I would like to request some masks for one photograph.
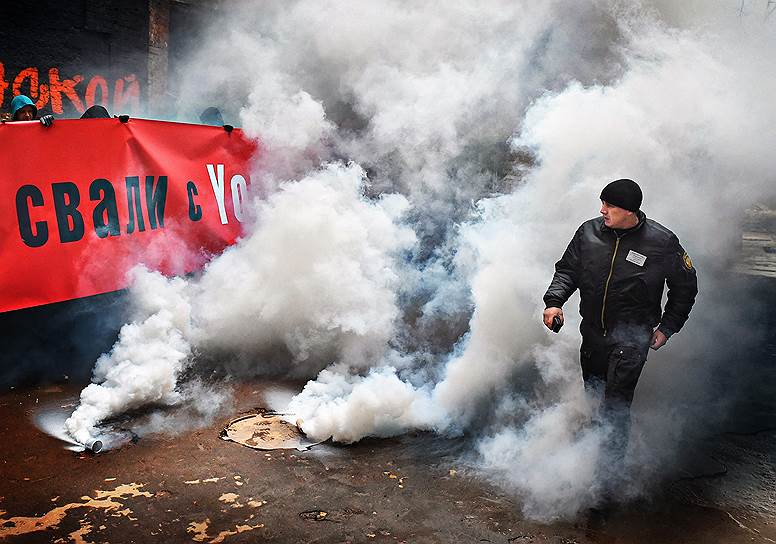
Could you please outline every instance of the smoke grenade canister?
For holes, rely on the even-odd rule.
[[[103,448],[103,444],[101,440],[95,439],[89,439],[84,445],[86,450],[96,454],[100,452]]]
[[[560,318],[559,316],[554,316],[553,318],[551,331],[555,333],[558,333],[563,325],[563,323]]]

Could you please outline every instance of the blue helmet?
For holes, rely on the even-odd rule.
[[[37,117],[37,108],[32,100],[28,96],[24,95],[17,95],[12,99],[11,104],[11,112],[12,118],[15,118],[17,112],[26,106],[32,106],[34,113],[34,117]]]

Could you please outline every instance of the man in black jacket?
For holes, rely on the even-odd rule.
[[[581,364],[586,389],[604,388],[603,414],[615,428],[610,451],[621,460],[626,446],[630,427],[629,409],[636,385],[650,348],[657,350],[682,328],[688,317],[697,293],[696,272],[690,258],[671,231],[649,218],[641,211],[642,193],[638,184],[628,179],[619,179],[607,185],[601,193],[601,217],[587,221],[579,227],[561,259],[556,263],[554,277],[544,297],[545,306],[543,321],[552,330],[554,317],[563,322],[562,307],[576,289],[580,290],[580,312],[583,318],[580,328],[582,335]],[[668,286],[667,302],[663,310],[661,305],[664,285]]]

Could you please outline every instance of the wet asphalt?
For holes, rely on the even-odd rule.
[[[292,450],[258,451],[219,439],[219,432],[232,417],[262,408],[264,391],[275,383],[245,383],[235,387],[234,405],[230,413],[206,427],[171,435],[151,435],[97,455],[65,450],[63,443],[41,431],[33,422],[43,409],[71,410],[80,388],[73,384],[12,390],[0,395],[2,477],[0,485],[0,540],[11,542],[307,542],[311,543],[370,542],[439,543],[479,542],[558,543],[618,542],[625,543],[706,543],[771,542],[776,540],[776,520],[766,511],[752,511],[745,500],[736,503],[709,500],[709,486],[719,488],[724,478],[696,480],[697,490],[670,490],[649,500],[614,510],[603,520],[579,519],[566,522],[538,523],[523,518],[519,500],[484,479],[466,463],[466,438],[449,439],[422,432],[391,439],[369,439],[347,446],[325,443],[303,452]],[[763,432],[745,438],[771,443],[774,434]],[[762,458],[763,467],[773,469],[772,459]],[[739,470],[752,473],[748,465]]]

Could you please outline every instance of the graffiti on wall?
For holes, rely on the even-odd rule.
[[[0,61],[0,103],[4,104],[9,103],[13,96],[26,93],[35,103],[39,110],[47,106],[56,114],[62,114],[65,109],[65,101],[69,102],[72,108],[82,114],[86,108],[96,104],[105,106],[115,112],[138,111],[140,103],[140,82],[134,73],[113,80],[100,75],[94,75],[86,82],[83,75],[77,74],[68,78],[61,75],[59,68],[49,68],[46,72],[34,67],[25,68],[16,74],[6,74],[5,65]]]

